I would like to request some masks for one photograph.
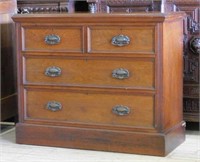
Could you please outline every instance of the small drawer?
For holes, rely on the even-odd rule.
[[[141,53],[154,54],[155,52],[155,27],[109,27],[111,26],[98,27],[94,26],[96,27],[88,27],[88,52],[91,53]]]
[[[26,95],[27,101],[25,107],[26,110],[25,119],[44,120],[52,122],[59,121],[74,123],[93,124],[100,124],[118,126],[122,126],[153,127],[154,123],[154,96],[147,96],[116,94],[111,93],[107,93],[87,91],[78,92],[58,91],[59,90],[54,91],[36,90],[34,89],[26,91]]]
[[[33,27],[27,26],[29,27],[24,26],[22,32],[22,50],[25,51],[46,51],[51,52],[62,51],[77,52],[81,52],[83,49],[83,38],[82,27],[52,27],[48,26],[44,27]]]
[[[154,59],[132,59],[126,60],[120,61],[122,60],[105,60],[97,59],[99,60],[81,59],[61,59],[63,58],[58,59],[44,58],[45,59],[37,58],[27,58],[23,60],[25,61],[25,69],[24,73],[25,73],[24,83],[29,84],[33,83],[40,84],[72,85],[91,86],[95,86],[122,87],[126,88],[129,87],[154,89],[155,85],[154,78],[155,80],[154,63]]]

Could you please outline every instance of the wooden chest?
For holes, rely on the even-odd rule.
[[[19,109],[19,122],[16,129],[16,143],[30,144],[111,151],[165,156],[185,140],[185,124],[182,118],[182,77],[183,60],[182,56],[183,36],[183,20],[184,14],[180,12],[174,13],[151,13],[137,13],[125,14],[115,13],[111,14],[101,13],[95,14],[85,13],[63,14],[39,14],[15,15],[12,19],[16,22],[18,75]]]

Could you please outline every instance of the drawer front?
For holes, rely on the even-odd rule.
[[[82,29],[83,28],[79,27],[52,27],[47,26],[42,28],[43,27],[38,28],[34,27],[24,27],[22,31],[22,50],[27,51],[49,51],[53,52],[58,51],[62,51],[79,52],[83,50],[83,38]]]
[[[155,87],[154,78],[155,73],[154,72],[154,63],[153,59],[143,59],[138,60],[136,59],[122,60],[124,61],[118,60],[102,60],[68,59],[47,59],[25,58],[25,78],[24,83],[56,84],[67,84],[87,86],[101,86],[122,87],[126,87],[148,88],[152,89]]]
[[[61,121],[75,123],[98,124],[113,125],[132,126],[153,127],[154,118],[154,107],[153,109],[154,101],[154,97],[150,96],[144,96],[117,94],[97,92],[93,93],[89,91],[85,92],[78,92],[56,91],[41,91],[28,90],[26,93],[26,97],[27,101],[25,107],[26,105],[26,119],[44,120],[55,121]]]
[[[109,53],[138,53],[138,52],[154,54],[155,52],[155,27],[112,27],[106,26],[104,27],[92,27],[88,28],[88,52],[95,53],[99,52],[100,53],[106,52]]]

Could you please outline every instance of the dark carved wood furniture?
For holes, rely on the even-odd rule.
[[[17,89],[16,84],[17,86],[16,79],[16,69],[15,64],[16,66],[14,43],[14,38],[15,40],[14,33],[14,25],[11,19],[11,16],[16,13],[17,9],[16,1],[14,0],[1,0],[0,3],[0,22],[1,48],[1,115],[0,117],[1,121],[6,121],[11,119],[12,117],[12,121],[16,119],[17,113]]]
[[[90,4],[95,4],[96,2],[97,9],[98,11],[111,12],[125,12],[129,13],[134,12],[141,12],[158,11],[174,11],[176,6],[171,2],[169,2],[165,0],[132,0],[134,1],[128,0],[88,0],[86,1]]]
[[[184,132],[185,126],[182,116],[182,95],[183,59],[182,55],[183,45],[183,12],[165,13],[153,12],[151,13],[102,13],[98,14],[84,13],[62,14],[19,14],[12,17],[16,23],[17,43],[19,105],[19,122],[16,128],[16,143],[56,146],[111,151],[144,154],[164,156],[170,152],[185,140]]]
[[[184,50],[183,54],[184,60],[184,85],[183,90],[184,94],[183,98],[184,118],[187,121],[195,122],[199,122],[200,121],[200,117],[199,102],[200,104],[199,95],[199,86],[200,84],[199,79],[200,69],[199,65],[200,45],[200,0],[174,0],[175,5],[176,5],[178,10],[180,11],[184,11],[187,13],[187,17],[185,20],[185,24],[184,33],[185,37],[184,42]]]
[[[18,12],[21,13],[36,13],[53,12],[68,12],[68,0],[17,0],[18,8]]]

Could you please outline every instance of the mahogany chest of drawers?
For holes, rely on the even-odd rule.
[[[165,156],[185,140],[185,124],[182,118],[182,70],[183,62],[182,55],[183,35],[182,26],[184,14],[180,12],[176,13],[139,13],[125,14],[115,13],[111,14],[101,13],[96,14],[84,13],[62,14],[38,14],[16,15],[12,18],[16,23],[18,80],[19,106],[19,122],[16,129],[16,143],[43,145],[98,150],[133,153]]]

